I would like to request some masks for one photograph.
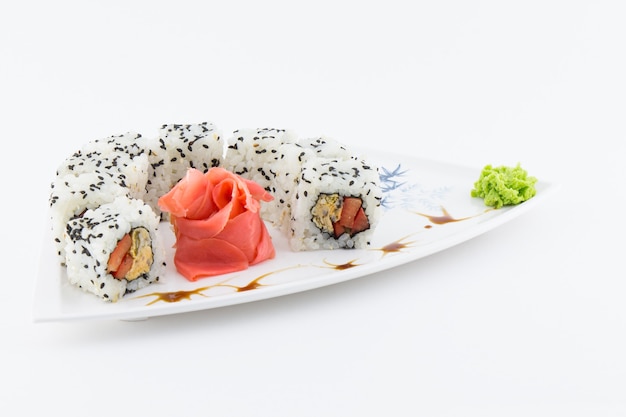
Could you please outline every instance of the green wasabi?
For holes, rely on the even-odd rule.
[[[483,198],[485,205],[493,207],[497,209],[505,205],[515,205],[523,202],[531,198],[536,195],[536,190],[535,186],[537,179],[532,176],[528,176],[527,172],[519,164],[515,167],[509,167],[505,166],[493,167],[487,164],[483,169],[478,180],[474,184],[474,189],[471,190],[471,196]]]

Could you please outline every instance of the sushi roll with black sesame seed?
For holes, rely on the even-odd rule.
[[[296,176],[299,171],[298,155],[302,152],[306,152],[296,143],[298,139],[296,133],[292,130],[276,128],[243,128],[234,131],[227,141],[227,147],[224,168],[242,177],[256,182],[274,196],[274,200],[261,206],[261,214],[262,218],[280,227],[288,217],[288,206],[286,196],[293,188],[291,179]]]
[[[159,281],[164,272],[165,264],[165,252],[158,234],[159,219],[150,206],[139,200],[126,197],[118,197],[110,203],[103,204],[94,209],[89,209],[80,216],[69,220],[66,226],[66,244],[65,248],[67,277],[70,283],[106,301],[117,302],[127,293],[131,293],[152,283]]]
[[[127,133],[92,140],[84,144],[81,148],[80,152],[83,154],[88,154],[93,152],[108,153],[122,152],[129,155],[132,158],[144,154],[145,150],[142,143],[143,136],[136,132],[125,132]]]
[[[255,181],[266,189],[275,198],[261,207],[261,216],[287,235],[291,248],[296,251],[347,248],[366,248],[381,215],[380,210],[381,193],[377,168],[370,165],[337,140],[326,136],[299,138],[292,130],[263,128],[236,130],[228,141],[225,163],[225,168],[245,178]]]
[[[155,213],[163,220],[167,220],[167,214],[162,212],[158,206],[158,199],[169,191],[172,186],[170,160],[167,147],[164,140],[160,138],[153,138],[149,139],[143,138],[140,141],[145,152],[147,159],[146,191],[143,197],[144,202],[150,205]]]
[[[193,124],[163,124],[159,129],[157,138],[149,140],[144,138],[141,142],[148,157],[149,166],[146,192],[144,199],[163,220],[168,220],[168,214],[161,211],[158,205],[158,199],[169,191],[179,180],[183,178],[188,168],[194,168],[206,172],[213,167],[223,166],[225,146],[220,130],[211,121]]]
[[[297,136],[293,131],[285,129],[269,128],[246,128],[235,130],[227,142],[226,158],[224,168],[245,178],[256,182],[268,191],[274,181],[275,177],[272,168],[284,162],[280,154],[281,147],[285,144],[294,144],[297,140]]]
[[[73,175],[78,176],[84,173],[106,173],[112,175],[119,184],[127,188],[133,198],[143,199],[146,193],[149,170],[149,164],[147,155],[143,153],[135,156],[121,151],[109,150],[104,149],[86,152],[78,151],[67,158],[58,166],[56,173],[56,178],[62,177],[66,175]]]
[[[205,173],[212,167],[221,167],[223,163],[225,146],[221,132],[211,121],[193,124],[163,124],[159,130],[158,140],[167,152],[171,187],[186,175],[188,168],[194,168]]]
[[[302,251],[332,249],[363,249],[369,246],[375,229],[381,217],[381,202],[382,196],[377,168],[361,159],[321,158],[308,158],[302,165],[299,177],[291,198],[290,216],[287,232],[290,247],[295,251]]]
[[[128,188],[120,184],[112,174],[98,171],[81,173],[77,175],[71,174],[56,177],[52,184],[49,198],[51,226],[54,244],[60,265],[65,265],[65,247],[66,225],[69,220],[82,215],[86,210],[96,208],[103,204],[112,202],[116,197],[125,196],[130,197],[130,192]]]
[[[263,171],[271,174],[271,181],[268,181],[265,187],[268,192],[275,198],[271,201],[266,203],[261,207],[261,216],[278,228],[283,232],[287,230],[291,213],[292,196],[296,188],[300,175],[303,163],[308,160],[315,157],[314,152],[310,149],[304,147],[297,143],[283,143],[278,149],[276,156],[262,167]]]
[[[297,143],[304,148],[311,150],[315,157],[328,158],[348,159],[357,158],[346,146],[335,139],[325,136],[318,136],[320,137],[305,138],[299,139]]]

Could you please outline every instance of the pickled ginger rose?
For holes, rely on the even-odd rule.
[[[250,266],[274,257],[275,251],[271,238],[260,215],[261,201],[270,201],[274,198],[255,182],[243,178],[217,166],[204,173],[191,167],[184,177],[167,193],[157,201],[162,211],[170,213],[170,218],[176,238],[174,261],[177,271],[190,281],[195,281],[203,277],[212,276],[246,269]]]

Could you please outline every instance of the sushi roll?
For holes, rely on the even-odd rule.
[[[225,145],[221,133],[213,123],[207,122],[193,124],[165,124],[160,128],[158,140],[169,159],[167,168],[170,176],[170,187],[174,185],[185,176],[188,168],[194,168],[206,173],[211,167],[219,167],[223,165]]]
[[[235,130],[228,142],[225,167],[238,175],[256,182],[265,188],[275,198],[261,207],[261,218],[271,223],[287,236],[292,249],[296,251],[347,248],[363,248],[368,246],[380,215],[380,202],[382,197],[377,168],[369,164],[337,140],[326,136],[299,138],[292,130],[263,128]],[[352,209],[357,219],[346,220]]]
[[[79,216],[87,210],[96,208],[103,204],[112,202],[116,197],[125,196],[130,197],[130,192],[128,188],[120,184],[112,174],[105,172],[94,172],[81,173],[77,175],[71,174],[56,177],[52,184],[49,198],[51,226],[54,244],[60,265],[65,265],[65,251],[66,225],[69,220]]]
[[[132,158],[145,153],[145,150],[143,144],[143,136],[136,132],[125,132],[127,133],[107,137],[99,139],[92,140],[83,145],[79,151],[83,154],[89,154],[94,152],[107,153],[112,153],[121,152],[127,154]]]
[[[283,145],[297,142],[297,136],[293,131],[274,128],[259,128],[253,129],[247,128],[235,130],[227,142],[226,158],[224,168],[247,179],[254,181],[269,191],[276,175],[271,171],[277,163],[281,163],[280,150]]]
[[[287,231],[287,237],[292,250],[297,251],[332,249],[360,249],[370,246],[372,236],[381,216],[381,202],[382,196],[377,168],[363,160],[355,158],[348,159],[328,158],[310,158],[302,164],[300,174],[291,198],[290,216]]]
[[[288,207],[286,195],[293,187],[285,188],[284,184],[288,184],[290,179],[297,175],[299,168],[298,155],[302,152],[302,148],[297,144],[298,137],[294,131],[286,129],[274,128],[242,128],[234,131],[232,135],[228,140],[224,168],[242,177],[254,181],[275,197],[273,201],[261,205],[261,217],[270,222],[275,226],[280,227],[288,217]]]
[[[158,234],[159,218],[148,205],[141,201],[122,196],[109,203],[103,204],[94,209],[89,209],[80,216],[68,221],[65,251],[66,255],[67,275],[69,282],[87,292],[93,293],[101,299],[110,302],[115,302],[125,295],[158,281],[164,272],[165,262],[165,252]]]
[[[275,199],[261,206],[261,216],[283,232],[287,230],[291,213],[292,197],[300,176],[303,163],[308,160],[315,157],[313,150],[304,147],[297,143],[284,143],[279,147],[275,157],[265,163],[264,170],[271,173],[272,182],[269,180],[265,188]]]
[[[318,136],[320,137],[305,138],[299,139],[297,143],[303,148],[312,150],[314,157],[347,159],[356,158],[356,157],[353,153],[349,151],[347,147],[335,139],[325,136]]]
[[[195,124],[163,124],[159,129],[158,137],[151,139],[143,138],[139,141],[147,155],[149,165],[146,192],[143,200],[149,204],[162,220],[167,220],[168,215],[160,210],[157,199],[166,194],[178,181],[183,178],[188,168],[195,168],[205,173],[212,167],[217,167],[223,164],[225,146],[220,130],[211,122],[203,122]]]
[[[162,213],[158,205],[158,201],[159,197],[165,194],[171,189],[172,183],[170,171],[170,158],[168,155],[168,148],[162,138],[150,139],[142,138],[140,141],[145,153],[147,160],[146,191],[143,197],[144,202],[150,205],[154,212],[164,221],[167,217],[165,213]]]
[[[67,175],[73,175],[78,176],[84,173],[107,173],[113,176],[120,185],[127,188],[133,198],[143,199],[146,194],[147,184],[149,172],[149,164],[147,155],[143,153],[134,157],[130,154],[120,151],[106,149],[86,152],[78,151],[64,160],[58,167],[56,173],[57,178]]]

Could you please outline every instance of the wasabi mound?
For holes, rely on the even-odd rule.
[[[536,190],[535,185],[537,181],[536,177],[529,176],[525,170],[519,164],[515,167],[509,167],[505,166],[493,167],[487,164],[483,169],[478,180],[474,183],[474,187],[471,191],[471,196],[483,198],[485,205],[497,208],[507,205],[515,205],[523,202],[531,198],[536,195]]]

